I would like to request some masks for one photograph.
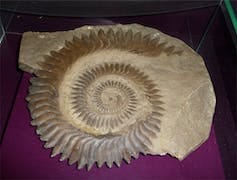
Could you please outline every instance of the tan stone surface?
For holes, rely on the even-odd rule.
[[[54,50],[57,51],[64,47],[65,40],[71,41],[75,35],[80,38],[82,34],[87,34],[92,30],[96,32],[101,29],[106,33],[111,27],[115,32],[120,28],[126,33],[130,28],[133,33],[142,32],[142,36],[150,35],[150,37],[159,39],[159,43],[167,42],[166,47],[175,47],[168,51],[158,54],[154,53],[151,55],[142,52],[136,53],[119,48],[104,49],[93,51],[82,57],[78,58],[75,62],[65,73],[58,87],[58,96],[59,110],[72,126],[79,129],[83,129],[84,132],[97,136],[112,134],[113,135],[122,135],[128,132],[130,127],[137,123],[145,123],[146,117],[154,111],[152,101],[146,98],[151,92],[145,93],[148,80],[152,81],[156,86],[159,91],[157,95],[162,96],[161,98],[155,99],[155,103],[163,102],[156,111],[163,114],[158,116],[159,120],[159,127],[155,137],[151,137],[152,144],[148,146],[146,153],[164,155],[167,153],[181,160],[197,148],[208,138],[212,122],[215,106],[215,96],[210,78],[204,63],[203,59],[182,41],[167,35],[157,30],[136,24],[131,25],[101,26],[85,26],[74,30],[62,32],[43,33],[35,32],[25,32],[23,36],[20,50],[19,67],[23,70],[31,73],[43,68],[38,63],[44,60],[43,55],[50,55],[50,51]],[[83,123],[83,117],[78,117],[81,112],[79,108],[75,110],[72,103],[72,95],[73,91],[72,87],[81,75],[89,70],[91,71],[100,65],[105,66],[112,63],[109,75],[101,74],[96,77],[96,81],[91,81],[85,96],[89,98],[96,94],[96,88],[103,85],[108,87],[104,94],[100,94],[100,99],[104,104],[103,109],[96,110],[98,104],[89,103],[88,107],[92,107],[90,111],[101,113],[102,110],[111,115],[101,115],[101,119],[118,118],[110,114],[116,113],[124,113],[122,110],[118,112],[116,108],[121,109],[128,106],[132,97],[128,92],[131,88],[131,93],[136,96],[134,113],[120,124],[115,125],[110,122],[101,125],[97,127],[90,124]],[[134,79],[134,76],[139,77],[138,72],[134,72],[133,77],[122,75],[120,71],[121,70],[129,64],[131,65],[130,71],[137,71],[142,72],[149,77],[141,83],[136,83],[140,80]],[[95,119],[99,117],[99,114],[93,114]],[[39,127],[38,131],[39,135],[42,131]],[[118,65],[117,71],[115,66],[116,62]],[[141,135],[143,132],[143,127],[141,127]],[[156,93],[151,95],[156,98]],[[91,101],[87,99],[88,102],[93,102],[93,98]],[[112,84],[106,84],[107,81]],[[34,114],[32,116],[34,120]]]

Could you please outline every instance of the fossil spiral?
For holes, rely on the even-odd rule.
[[[31,124],[37,127],[37,131],[42,141],[46,141],[45,148],[53,148],[52,157],[61,154],[60,160],[64,160],[69,159],[69,164],[78,163],[78,170],[86,166],[88,171],[96,162],[99,168],[105,163],[111,168],[114,162],[119,167],[123,158],[128,164],[132,157],[137,158],[140,153],[147,154],[152,144],[150,139],[156,137],[160,130],[160,126],[163,108],[160,94],[159,85],[154,83],[149,76],[134,64],[116,61],[105,62],[97,64],[85,65],[86,61],[84,57],[105,50],[111,50],[115,49],[135,54],[141,54],[145,56],[158,56],[163,53],[167,55],[180,54],[181,52],[176,50],[174,46],[167,46],[165,42],[160,42],[159,37],[153,38],[149,35],[145,35],[140,32],[134,33],[131,29],[125,32],[120,29],[115,31],[112,28],[105,32],[101,29],[97,31],[90,30],[88,34],[83,34],[79,37],[74,36],[72,41],[66,41],[64,47],[58,51],[51,51],[50,55],[44,55],[44,61],[40,63],[41,69],[35,72],[36,77],[32,78],[27,99],[32,118]],[[72,81],[68,82],[65,77],[72,78]],[[69,109],[67,112],[64,107]],[[85,68],[81,68],[84,64]],[[142,114],[139,112],[143,110]]]

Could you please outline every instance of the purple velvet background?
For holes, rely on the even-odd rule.
[[[20,44],[20,38],[22,37],[15,35],[10,35],[12,36],[7,36],[5,37],[0,45],[0,73],[1,71],[0,80],[1,84],[0,91],[0,106],[1,110],[0,117],[0,142],[4,131],[6,130],[4,128],[10,115],[10,110],[14,104],[14,98],[17,92],[17,88],[19,84],[22,74],[19,69],[17,71],[18,52],[18,48]]]
[[[130,165],[123,163],[120,168],[114,167],[110,169],[104,166],[100,169],[93,167],[89,173],[84,169],[77,172],[76,165],[68,166],[66,161],[62,162],[58,161],[58,156],[55,158],[50,158],[50,154],[51,150],[44,150],[43,143],[39,139],[35,132],[35,128],[30,125],[30,116],[27,107],[27,102],[23,99],[27,96],[28,81],[31,76],[25,72],[23,78],[20,82],[21,73],[16,68],[20,39],[23,32],[28,31],[50,31],[69,30],[84,25],[127,23],[139,23],[148,26],[157,28],[166,33],[181,39],[187,43],[191,47],[196,48],[202,34],[206,27],[209,18],[215,8],[207,8],[203,9],[174,13],[149,16],[98,19],[78,18],[62,18],[33,16],[18,14],[13,15],[11,22],[6,28],[6,36],[1,47],[1,69],[4,65],[1,82],[4,86],[4,94],[1,94],[1,106],[5,106],[1,110],[1,123],[6,123],[8,119],[8,124],[4,138],[1,147],[1,177],[8,179],[10,178],[23,179],[27,178],[34,179],[45,179],[52,178],[57,179],[61,178],[66,179],[124,179],[194,179],[224,179],[224,169],[227,175],[233,177],[236,167],[235,151],[232,149],[234,142],[233,134],[234,130],[233,118],[228,98],[227,99],[228,92],[225,88],[227,82],[228,90],[233,91],[230,81],[223,81],[221,62],[231,60],[232,56],[226,48],[230,49],[230,44],[226,41],[227,35],[223,33],[222,28],[226,25],[216,20],[214,26],[209,34],[200,52],[204,59],[212,80],[217,98],[217,105],[212,128],[209,139],[200,147],[194,152],[189,155],[184,161],[180,162],[176,159],[169,156],[140,156],[137,160],[133,160]],[[232,71],[228,71],[226,77],[231,76]],[[216,37],[222,37],[221,41],[217,41]],[[16,87],[20,83],[19,91]],[[223,56],[217,56],[219,52]],[[7,118],[8,112],[11,116]],[[14,96],[15,91],[18,94]],[[2,100],[5,97],[6,101]]]

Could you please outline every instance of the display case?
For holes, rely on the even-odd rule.
[[[236,119],[236,60],[236,43],[236,2],[226,1],[194,1],[190,3],[186,1],[155,1],[147,2],[143,1],[133,2],[69,2],[44,2],[7,1],[1,3],[1,43],[0,47],[1,79],[1,163],[1,178],[6,179],[14,178],[19,179],[47,179],[51,178],[56,179],[137,179],[231,179],[237,178],[236,172],[237,166],[237,150],[236,141],[237,135],[236,128],[237,124]],[[35,133],[35,128],[30,125],[31,118],[25,99],[28,93],[29,80],[33,75],[22,71],[18,67],[19,50],[22,34],[27,31],[48,32],[71,30],[86,25],[110,25],[119,24],[137,23],[158,29],[167,34],[180,39],[186,43],[203,57],[214,87],[216,98],[216,107],[210,136],[206,142],[182,161],[178,160],[167,155],[159,156],[141,155],[129,165],[123,162],[120,168],[114,166],[110,170],[105,165],[101,168],[93,167],[88,173],[85,169],[77,170],[75,166],[68,166],[66,161],[59,163],[59,156],[50,159],[50,149],[43,149],[44,144]]]

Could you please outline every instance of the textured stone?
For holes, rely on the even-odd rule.
[[[31,73],[35,73],[37,77],[32,79],[28,98],[32,119],[32,125],[37,125],[37,132],[46,143],[47,148],[54,147],[53,156],[62,153],[62,160],[69,158],[70,165],[77,161],[79,169],[87,165],[89,170],[96,161],[100,167],[105,161],[110,168],[114,162],[119,166],[123,158],[129,163],[131,157],[137,157],[139,153],[161,155],[169,154],[181,160],[197,148],[208,138],[210,130],[215,107],[215,96],[210,78],[202,58],[182,41],[164,34],[158,30],[135,24],[129,25],[97,26],[85,26],[71,31],[46,33],[32,32],[25,32],[23,36],[20,50],[19,67],[23,70]],[[80,151],[85,154],[84,159],[77,156]],[[80,149],[79,144],[85,147]],[[44,100],[39,102],[40,98]]]

